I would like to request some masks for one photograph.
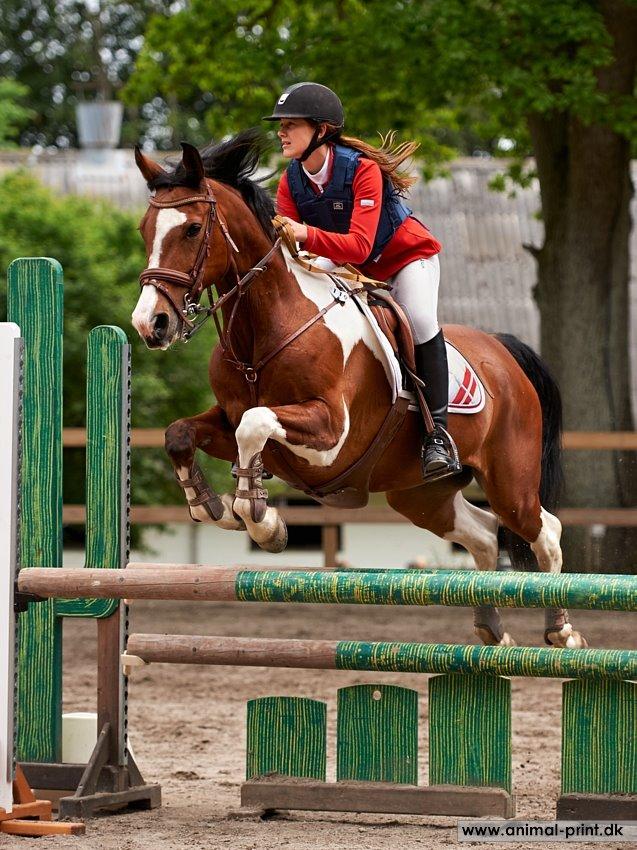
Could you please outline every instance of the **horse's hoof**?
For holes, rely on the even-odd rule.
[[[516,646],[516,643],[509,633],[503,632],[501,637],[499,639],[490,628],[486,626],[476,626],[474,630],[476,634],[485,645],[496,646]]]
[[[261,549],[270,553],[277,554],[285,550],[288,540],[288,534],[287,527],[284,521],[281,517],[278,517],[275,533],[267,540],[258,543]]]
[[[567,648],[572,649],[588,647],[588,643],[583,635],[577,631],[573,630],[571,624],[567,623],[561,630],[545,631],[545,637],[546,643],[557,648]]]

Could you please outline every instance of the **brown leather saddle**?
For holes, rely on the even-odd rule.
[[[413,335],[405,312],[387,291],[381,290],[368,291],[368,304],[382,331],[387,338],[402,367],[403,374],[406,379],[407,388],[413,389],[423,419],[426,432],[430,433],[435,427],[423,392],[425,384],[418,376],[416,370]]]
[[[387,338],[397,358],[412,372],[416,371],[414,355],[414,344],[411,329],[407,317],[403,310],[390,294],[382,290],[376,290],[368,293],[368,304],[382,331]]]

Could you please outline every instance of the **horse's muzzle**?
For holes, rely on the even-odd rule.
[[[149,349],[160,349],[169,347],[174,341],[176,334],[176,322],[172,316],[167,312],[157,312],[147,319],[143,320],[137,320],[133,316],[133,323],[140,337]]]

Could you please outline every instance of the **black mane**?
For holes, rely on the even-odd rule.
[[[252,177],[258,166],[260,158],[267,150],[267,141],[259,128],[251,128],[237,134],[228,140],[216,144],[211,143],[199,151],[207,177],[237,189],[245,202],[252,211],[266,234],[273,240],[274,236],[271,220],[275,214],[274,204],[269,194]],[[184,169],[183,162],[167,161],[172,170],[161,174],[148,184],[150,190],[182,186],[197,188],[197,181]]]

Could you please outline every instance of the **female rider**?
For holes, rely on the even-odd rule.
[[[338,96],[327,87],[311,82],[302,82],[288,88],[279,98],[272,114],[263,120],[280,121],[278,133],[284,157],[291,161],[279,184],[277,195],[277,210],[291,225],[296,239],[306,250],[339,264],[350,263],[372,278],[391,282],[391,294],[406,312],[414,338],[417,374],[425,383],[425,397],[435,424],[435,430],[425,438],[422,452],[423,476],[427,482],[458,472],[453,442],[447,431],[448,369],[445,343],[437,319],[440,244],[419,221],[411,216],[401,197],[415,180],[398,171],[399,166],[418,148],[414,142],[391,148],[391,137],[386,138],[380,148],[375,148],[360,140],[342,135],[344,112]]]

